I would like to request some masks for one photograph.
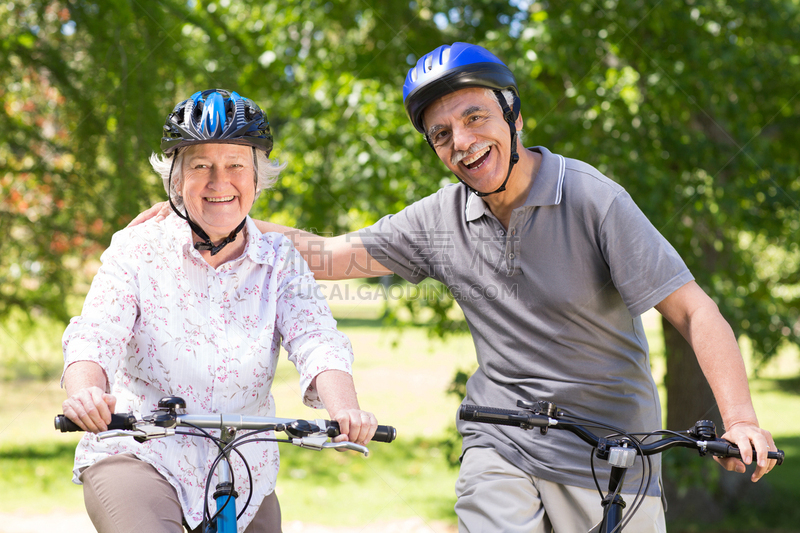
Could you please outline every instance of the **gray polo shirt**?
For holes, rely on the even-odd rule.
[[[374,259],[412,283],[431,277],[442,282],[451,290],[464,312],[475,344],[479,368],[468,381],[466,403],[514,409],[518,399],[551,401],[574,414],[598,419],[631,432],[651,431],[661,427],[661,413],[657,389],[650,371],[648,345],[639,315],[694,278],[681,259],[620,186],[589,165],[536,147],[532,149],[542,154],[541,165],[525,204],[514,210],[507,231],[480,198],[470,193],[463,184],[453,184],[358,233]],[[457,421],[465,450],[471,446],[491,447],[532,475],[556,482],[594,489],[589,460],[591,448],[568,432],[552,430],[547,433]],[[639,464],[626,477],[625,492],[636,492],[641,473]],[[654,458],[654,477],[647,494],[657,495],[660,462]],[[605,480],[605,463],[595,461]]]

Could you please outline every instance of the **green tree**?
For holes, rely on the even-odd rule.
[[[798,182],[797,126],[797,64],[800,60],[796,44],[800,21],[796,2],[674,2],[657,3],[606,3],[601,6],[588,2],[554,4],[540,25],[544,37],[534,49],[545,67],[535,83],[545,85],[541,92],[557,99],[537,126],[553,144],[597,166],[626,187],[652,221],[682,254],[698,281],[716,301],[738,335],[747,335],[757,358],[767,359],[781,343],[798,341],[796,285]],[[697,370],[688,347],[668,323],[664,323],[668,357],[668,424],[681,426],[698,417],[708,417],[715,403]],[[787,262],[783,266],[775,264],[768,252],[781,249]],[[705,399],[696,390],[703,384]]]
[[[155,146],[163,114],[172,98],[165,90],[173,59],[163,52],[175,46],[158,21],[159,12],[144,11],[137,2],[118,2],[108,8],[89,2],[29,2],[0,4],[0,88],[0,140],[0,177],[3,197],[8,199],[0,209],[0,225],[6,237],[2,244],[3,261],[0,270],[0,318],[15,309],[34,314],[43,311],[63,320],[69,319],[66,302],[82,262],[107,244],[111,233],[151,200],[157,183],[146,172],[146,155]]]
[[[165,193],[145,162],[158,145],[163,118],[176,102],[208,86],[230,88],[254,99],[267,110],[277,143],[273,155],[290,163],[276,189],[259,199],[255,215],[325,233],[356,229],[433,192],[452,178],[404,117],[401,88],[408,67],[439,44],[466,41],[484,45],[506,61],[519,78],[527,141],[591,163],[626,187],[651,220],[677,248],[702,286],[713,296],[737,333],[750,339],[756,356],[765,361],[784,343],[798,343],[798,197],[800,82],[800,15],[797,0],[664,0],[660,2],[489,0],[342,1],[166,0],[145,3],[135,0],[18,0],[0,4],[0,230],[5,237],[0,246],[0,320],[14,309],[68,319],[68,296],[80,293],[81,267],[107,245],[112,232]],[[665,324],[669,427],[683,427],[712,413],[714,404],[686,344]],[[461,329],[446,300],[433,303],[437,332]],[[421,302],[409,304],[418,313]]]
[[[0,5],[0,103],[0,188],[4,199],[0,212],[0,227],[8,237],[2,244],[4,261],[0,267],[0,318],[15,309],[67,319],[66,298],[75,292],[76,273],[87,258],[96,258],[115,231],[146,206],[163,197],[162,187],[148,169],[147,156],[157,150],[164,117],[176,102],[203,88],[218,87],[233,89],[257,101],[268,112],[276,139],[275,156],[290,163],[284,180],[255,207],[254,214],[325,232],[340,231],[374,220],[378,213],[394,211],[438,188],[438,179],[417,184],[413,176],[425,174],[416,155],[417,142],[404,118],[399,94],[407,59],[441,41],[434,23],[422,20],[406,2],[385,3],[380,10],[347,2],[165,1],[145,4],[134,0],[112,0],[104,3],[21,0]]]

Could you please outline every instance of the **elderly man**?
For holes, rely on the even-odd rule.
[[[727,469],[743,472],[752,459],[751,444],[759,458],[752,480],[756,481],[774,466],[765,453],[775,445],[769,432],[760,429],[750,397],[745,368],[733,332],[712,301],[696,283],[680,257],[641,212],[624,189],[587,164],[555,154],[543,147],[523,148],[518,135],[524,124],[514,75],[496,56],[478,46],[458,42],[424,55],[409,72],[404,87],[404,103],[412,123],[459,181],[358,232],[327,239],[260,221],[259,230],[289,233],[319,280],[386,275],[393,272],[416,284],[429,276],[442,282],[455,294],[473,334],[479,367],[468,383],[465,402],[513,408],[517,399],[552,401],[569,410],[636,433],[660,428],[661,413],[656,385],[652,379],[641,314],[654,306],[690,341],[717,400],[729,439],[742,449],[743,460],[720,460]],[[460,422],[458,428],[463,437],[462,465],[456,487],[460,532],[587,532],[602,516],[585,445],[565,432],[551,432],[543,436],[513,428]],[[665,531],[657,460],[646,498],[628,529],[639,532]],[[629,471],[627,487],[638,487],[642,472],[634,468]]]

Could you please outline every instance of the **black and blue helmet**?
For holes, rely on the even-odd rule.
[[[424,133],[422,118],[425,109],[438,98],[464,88],[481,87],[500,91],[508,89],[514,93],[515,97],[514,113],[519,113],[519,93],[515,78],[509,68],[491,52],[482,47],[466,43],[457,42],[452,45],[443,45],[420,58],[414,67],[409,70],[403,88],[403,97],[405,108],[412,123],[418,131]]]
[[[194,93],[190,98],[179,103],[167,117],[161,142],[162,151],[168,154],[181,147],[201,143],[227,143],[247,145],[264,151],[269,155],[273,146],[273,142],[266,114],[253,101],[234,92],[221,89],[211,89]]]

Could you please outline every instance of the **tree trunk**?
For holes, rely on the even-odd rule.
[[[665,345],[666,363],[665,383],[667,394],[667,416],[666,425],[668,429],[683,430],[692,427],[697,420],[712,420],[717,426],[718,432],[722,428],[720,415],[712,392],[700,368],[695,355],[690,345],[668,320],[661,318]]]

